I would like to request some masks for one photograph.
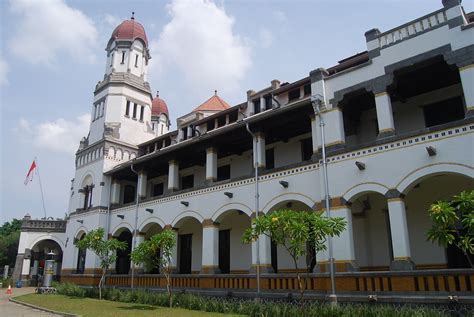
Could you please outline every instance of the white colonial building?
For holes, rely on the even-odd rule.
[[[217,93],[177,121],[177,129],[171,132],[168,105],[157,95],[154,99],[147,80],[147,68],[150,57],[145,29],[133,19],[125,21],[115,29],[106,47],[107,56],[104,78],[95,87],[89,135],[82,139],[76,155],[76,172],[71,186],[67,225],[62,233],[51,233],[43,238],[54,241],[62,254],[61,279],[87,285],[97,282],[98,259],[90,252],[80,252],[72,242],[91,230],[103,226],[109,235],[129,244],[128,250],[120,253],[107,285],[126,286],[131,284],[129,252],[137,245],[165,228],[173,228],[178,240],[173,260],[175,286],[193,289],[227,289],[250,290],[255,289],[256,245],[242,245],[241,236],[255,215],[255,164],[259,172],[259,212],[266,214],[283,207],[300,211],[322,211],[325,194],[322,169],[320,123],[324,121],[332,215],[347,219],[347,230],[333,241],[337,289],[348,292],[394,291],[409,292],[473,292],[474,270],[451,270],[466,267],[466,258],[454,249],[445,249],[425,240],[430,223],[427,210],[431,203],[474,187],[474,16],[464,12],[459,0],[443,0],[439,10],[384,32],[374,29],[366,32],[367,51],[348,57],[331,68],[316,68],[304,78],[292,83],[272,80],[270,86],[248,91],[246,101],[230,107]],[[285,250],[275,245],[265,236],[259,239],[262,288],[266,290],[295,290],[294,266]],[[328,289],[328,253],[319,253],[315,264],[300,260],[299,269],[312,271],[309,290],[323,292]],[[22,233],[18,262],[24,278],[38,269],[30,254],[42,240],[32,236],[34,229]],[[133,284],[145,287],[161,287],[164,282],[157,273],[138,270]],[[322,106],[320,112],[314,110],[316,102]]]

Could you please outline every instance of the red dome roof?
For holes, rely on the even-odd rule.
[[[111,36],[111,38],[121,40],[130,40],[141,39],[145,44],[145,46],[148,46],[148,43],[145,31],[143,26],[132,17],[130,20],[123,21],[120,25],[116,27]]]
[[[169,114],[167,105],[165,101],[159,97],[158,92],[157,95],[152,101],[152,116],[158,116],[161,114],[165,114],[168,118],[169,116]]]

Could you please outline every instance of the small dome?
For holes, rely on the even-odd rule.
[[[158,116],[162,114],[165,114],[168,118],[169,116],[168,108],[166,103],[163,99],[159,98],[159,94],[158,91],[156,96],[152,101],[152,116]]]
[[[146,47],[148,47],[148,43],[146,34],[144,28],[140,23],[135,21],[133,14],[130,20],[126,20],[116,27],[111,36],[111,39],[118,40],[131,40],[140,39],[144,42]]]

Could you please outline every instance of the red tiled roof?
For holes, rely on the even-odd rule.
[[[153,116],[158,116],[161,114],[166,114],[169,118],[169,114],[167,105],[165,101],[159,97],[158,92],[157,95],[152,101],[152,111],[151,111]]]
[[[216,91],[214,96],[213,96],[206,101],[202,104],[193,110],[193,112],[204,111],[218,111],[225,110],[231,107],[231,106],[217,95],[217,91]]]
[[[147,37],[143,26],[138,22],[136,22],[133,17],[132,19],[123,21],[120,25],[116,27],[111,36],[111,38],[122,40],[131,40],[140,39],[144,42],[147,47],[148,45]]]

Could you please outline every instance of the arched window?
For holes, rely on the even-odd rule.
[[[85,249],[78,249],[78,255],[76,269],[76,273],[79,274],[83,274],[85,270],[86,252],[88,251]],[[80,240],[84,239],[85,235],[85,233],[83,233],[80,238],[79,240]]]

